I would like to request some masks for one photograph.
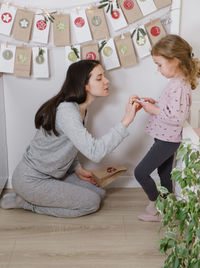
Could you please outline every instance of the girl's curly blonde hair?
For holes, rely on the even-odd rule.
[[[151,55],[154,56],[162,56],[169,60],[174,58],[175,57],[180,60],[179,66],[180,68],[183,72],[185,76],[185,80],[189,82],[190,83],[193,90],[197,87],[198,83],[198,78],[200,78],[200,61],[196,58],[194,58],[194,55],[192,51],[192,47],[182,38],[180,36],[176,35],[169,34],[158,41],[153,47],[151,51]]]

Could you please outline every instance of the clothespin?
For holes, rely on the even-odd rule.
[[[78,15],[79,15],[80,7],[76,7],[75,9],[77,14]]]
[[[121,33],[120,38],[120,39],[124,40],[125,38],[124,33]]]

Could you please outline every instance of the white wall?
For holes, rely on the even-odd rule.
[[[63,48],[51,48],[49,57],[50,61],[51,76],[49,80],[37,79],[31,78],[27,79],[15,77],[11,75],[4,75],[5,104],[6,110],[7,134],[8,147],[9,175],[12,176],[12,172],[19,161],[26,147],[34,134],[34,117],[35,113],[41,104],[56,93],[60,88],[63,82],[66,71],[64,67]],[[156,99],[167,82],[156,70],[156,68],[150,56],[141,60],[137,66],[124,69],[122,68],[116,70],[108,71],[107,76],[111,82],[110,96],[105,99],[99,99],[95,105],[91,107],[88,126],[92,133],[98,137],[104,134],[113,125],[121,119],[124,111],[124,107],[129,95],[134,94],[141,96],[150,96]],[[152,143],[152,139],[145,134],[144,129],[147,115],[142,111],[137,116],[135,121],[129,129],[130,133],[129,137],[112,153],[108,156],[98,165],[92,163],[81,157],[84,166],[90,168],[96,168],[117,163],[127,166],[128,170],[124,177],[115,182],[113,185],[128,186],[135,186],[137,185],[133,176],[133,170],[137,164],[144,155]],[[200,18],[198,12],[200,9],[200,0],[194,0],[189,1],[183,0],[181,22],[181,35],[189,41],[194,46],[195,54],[199,52],[200,35],[197,35],[200,24]],[[51,8],[59,8],[66,7],[68,3],[64,0],[57,1],[43,0],[28,1],[22,0],[11,1],[21,6],[23,5],[29,8],[40,6]],[[94,1],[78,0],[75,5],[88,3]],[[195,98],[199,99],[198,93],[196,93]],[[16,41],[10,39],[11,44]]]
[[[8,172],[7,153],[7,144],[6,135],[5,116],[4,97],[3,78],[3,77],[0,73],[0,194],[1,196],[1,191],[4,187],[7,179],[8,177]]]

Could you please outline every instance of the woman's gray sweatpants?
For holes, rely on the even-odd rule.
[[[14,190],[18,195],[24,199],[23,208],[41,214],[49,215],[59,217],[77,217],[92,213],[98,210],[100,206],[101,201],[105,194],[105,190],[99,187],[97,187],[89,182],[79,179],[75,173],[69,175],[61,180],[49,176],[39,172],[27,166],[22,160],[13,173],[12,184]]]

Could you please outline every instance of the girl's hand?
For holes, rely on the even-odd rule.
[[[92,171],[84,169],[85,168],[80,167],[75,171],[76,175],[80,178],[79,179],[87,181],[97,186],[99,186],[93,177],[93,175]]]
[[[148,102],[154,104],[155,104],[156,101],[154,99],[146,97],[142,98],[139,99],[144,100],[144,102]]]
[[[141,104],[143,108],[146,112],[150,114],[157,115],[159,110],[159,109],[156,105],[149,102],[141,102]]]
[[[121,123],[125,125],[125,127],[128,127],[130,123],[132,123],[134,119],[138,108],[139,108],[139,104],[135,102],[132,104],[128,103],[127,105],[126,103],[126,107],[125,114],[122,120],[121,119]]]

